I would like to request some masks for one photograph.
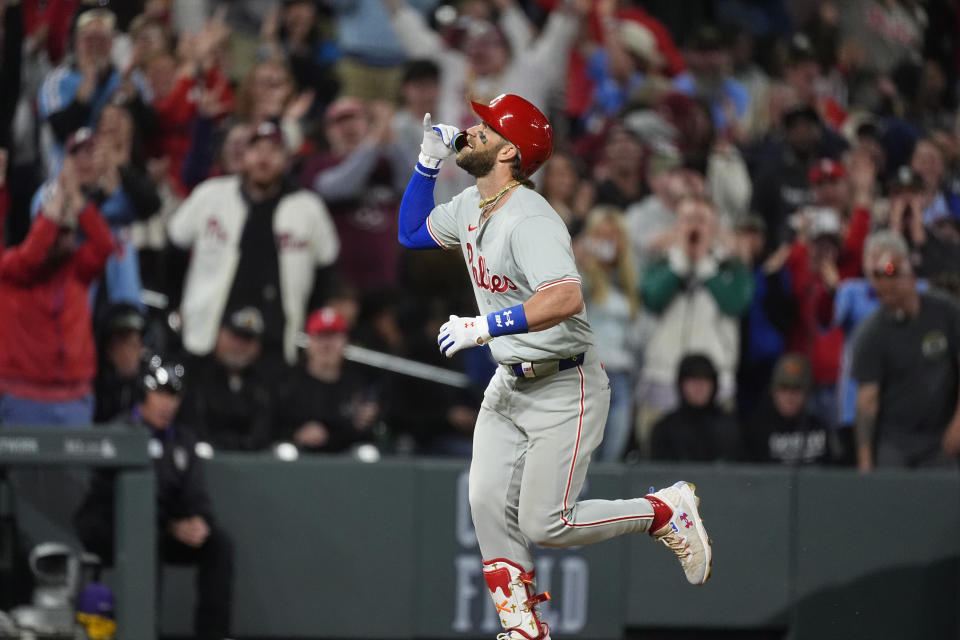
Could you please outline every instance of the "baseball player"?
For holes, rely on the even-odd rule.
[[[549,640],[549,627],[540,620],[536,606],[550,595],[536,593],[530,543],[558,548],[593,543],[628,533],[649,532],[678,556],[689,583],[703,585],[710,576],[711,550],[692,484],[680,482],[644,497],[630,500],[578,500],[592,453],[602,440],[610,396],[608,379],[596,355],[568,233],[562,219],[534,189],[529,177],[550,157],[554,135],[547,119],[535,106],[519,96],[505,94],[487,104],[471,103],[481,122],[463,132],[449,125],[433,125],[429,113],[424,116],[424,135],[418,162],[404,194],[399,215],[399,241],[409,249],[461,248],[481,314],[476,317],[451,315],[438,334],[439,348],[448,358],[460,350],[488,343],[499,366],[487,388],[476,425],[469,485],[471,510],[483,559],[483,574],[504,629],[497,640]],[[433,187],[441,162],[455,154],[457,165],[475,177],[477,182],[446,203],[434,205]]]

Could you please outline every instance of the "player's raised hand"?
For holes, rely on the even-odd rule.
[[[421,148],[420,163],[429,168],[438,168],[442,160],[457,153],[452,145],[455,136],[460,130],[452,125],[438,124],[433,124],[431,114],[426,112],[423,121],[424,134]]]
[[[491,340],[486,316],[468,317],[461,317],[451,314],[448,321],[441,326],[438,336],[438,344],[442,353],[449,358],[462,349],[475,347],[485,344]]]

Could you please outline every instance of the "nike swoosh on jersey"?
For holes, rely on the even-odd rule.
[[[468,231],[474,231],[478,229],[478,226],[474,225],[468,225]]]

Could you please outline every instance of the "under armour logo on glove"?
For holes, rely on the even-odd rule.
[[[441,351],[446,357],[451,357],[460,350],[485,344],[491,340],[487,319],[485,316],[464,319],[452,314],[448,321],[441,326],[438,336],[438,344]]]

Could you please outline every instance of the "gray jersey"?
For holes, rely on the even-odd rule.
[[[563,222],[541,195],[530,189],[517,187],[505,203],[484,223],[480,223],[480,193],[474,185],[459,194],[449,202],[436,206],[426,221],[433,239],[446,248],[461,247],[472,283],[478,307],[483,315],[525,302],[538,291],[563,283],[582,282],[575,263],[569,234]],[[489,343],[494,357],[501,364],[555,360],[585,352],[594,342],[584,310],[548,330],[497,337]]]

